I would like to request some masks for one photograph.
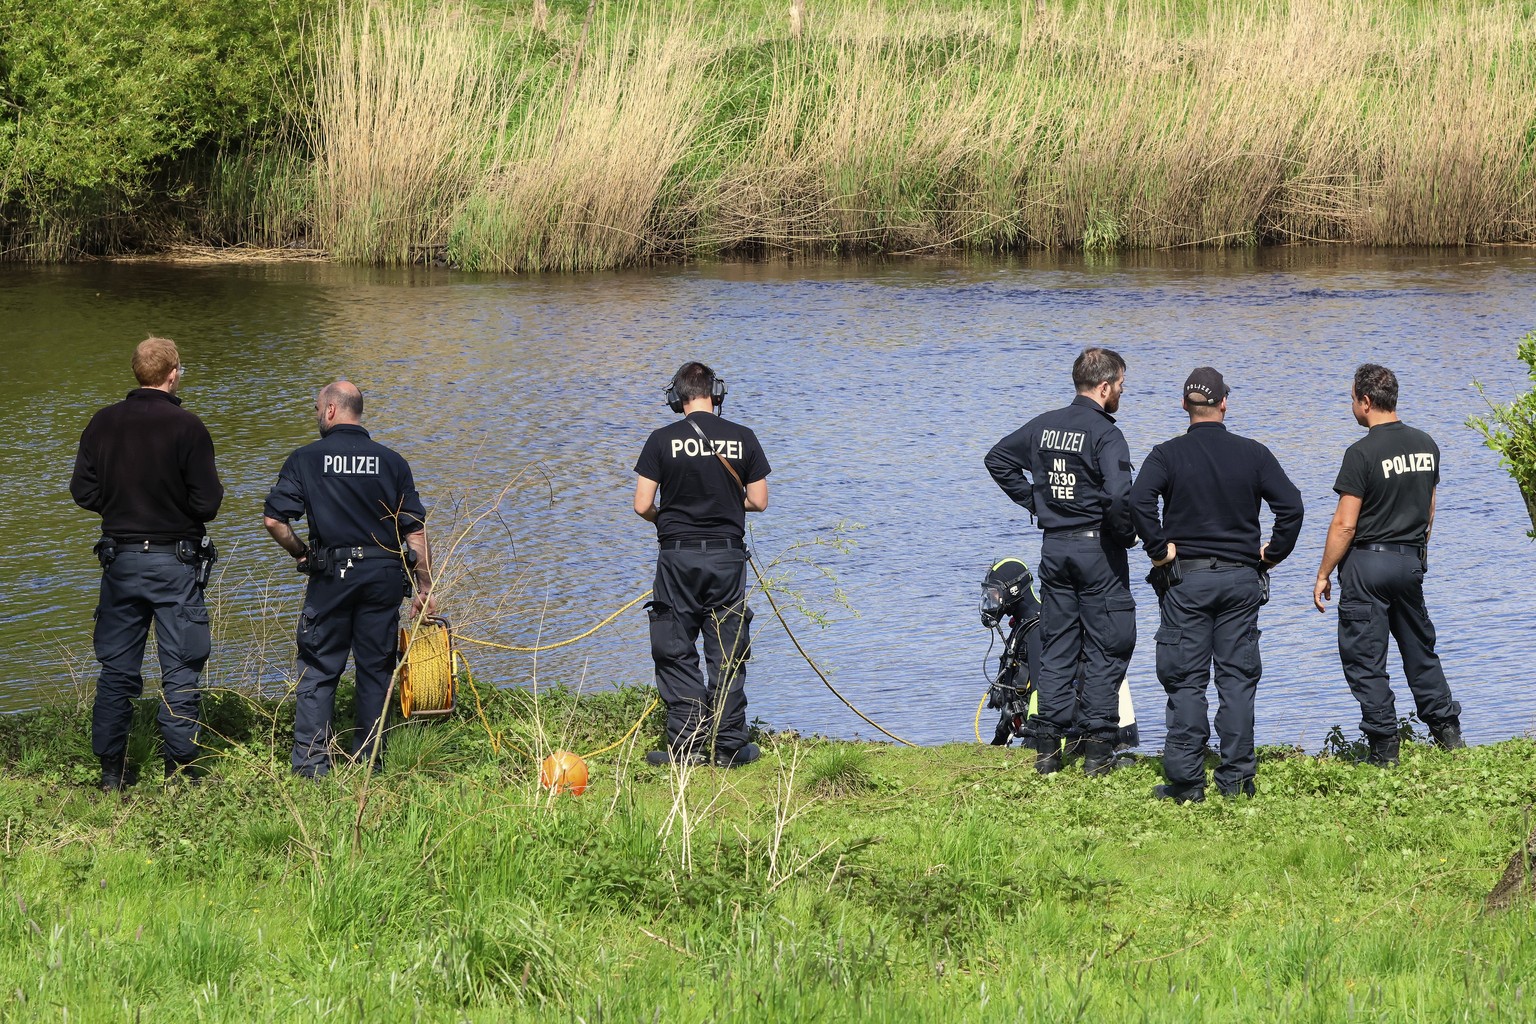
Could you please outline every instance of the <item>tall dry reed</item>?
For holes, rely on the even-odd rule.
[[[1153,0],[1086,0],[1067,10],[1051,5],[949,9],[818,8],[818,19],[797,45],[782,25],[725,26],[688,13],[630,6],[618,15],[563,20],[545,36],[529,26],[498,29],[523,38],[523,61],[515,77],[496,64],[491,33],[457,8],[362,7],[342,17],[315,64],[316,235],[341,258],[393,263],[440,252],[464,267],[511,270],[603,268],[665,257],[785,249],[916,251],[1034,246],[1103,249],[1327,240],[1382,245],[1536,241],[1536,23],[1518,4],[1411,6],[1384,0],[1258,0],[1199,9]]]
[[[315,164],[314,238],[341,259],[388,264],[409,262],[441,242],[444,218],[484,176],[487,156],[507,116],[508,74],[485,27],[457,4],[428,7],[371,0],[340,11],[329,30],[320,34],[313,65],[314,100],[308,127]]]
[[[708,144],[701,132],[709,51],[684,22],[655,21],[641,24],[633,17],[615,26],[599,23],[573,56],[570,73],[557,89],[539,91],[540,78],[518,102],[521,112],[483,168],[482,176],[464,202],[450,211],[449,254],[461,266],[486,269],[586,269],[634,263],[689,244],[657,230],[659,219],[683,207],[704,190],[688,191],[676,180],[693,147]]]

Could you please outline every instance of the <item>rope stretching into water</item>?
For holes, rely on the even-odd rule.
[[[832,694],[866,723],[893,740],[904,745],[915,748],[917,745],[889,731],[868,717],[838,691],[804,648],[785,619],[755,559],[749,556],[749,561],[766,597],[776,617],[798,652]]]
[[[755,558],[748,559],[775,616],[796,649],[826,688],[843,704],[863,721],[884,735],[901,744],[915,748],[917,745],[884,728],[859,709],[837,689],[800,642],[781,611]],[[653,591],[647,590],[583,633],[555,643],[531,646],[508,645],[453,633],[454,639],[484,647],[518,653],[539,653],[571,645],[589,637],[618,618],[625,612],[652,595]],[[659,703],[659,699],[653,699],[652,703],[620,740],[586,756],[595,757],[619,747],[637,731]],[[489,734],[490,728],[481,707],[479,714]],[[478,709],[480,702],[471,678],[471,687]],[[498,736],[492,735],[493,744],[498,744]],[[461,658],[468,676],[468,663]]]

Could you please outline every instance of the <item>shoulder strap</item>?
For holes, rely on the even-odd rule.
[[[716,456],[745,496],[746,487],[738,473],[728,460],[723,456],[713,442],[702,430],[696,422],[689,419],[685,419],[701,439]]]

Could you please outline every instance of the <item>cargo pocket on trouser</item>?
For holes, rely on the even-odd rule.
[[[103,606],[99,603],[92,611],[92,636],[94,657],[99,661],[104,661],[103,648],[103,640],[100,621]]]
[[[178,616],[181,635],[180,640],[181,656],[186,664],[199,671],[211,654],[211,631],[208,610],[204,607],[198,608],[183,608]]]
[[[1113,659],[1128,660],[1134,650],[1136,638],[1135,603],[1130,593],[1118,592],[1109,594],[1105,599],[1105,633],[1101,642],[1105,654]]]
[[[1241,642],[1241,647],[1239,663],[1247,676],[1256,682],[1261,678],[1262,668],[1260,652],[1260,640],[1262,632],[1259,628],[1254,627],[1246,633]]]
[[[753,619],[753,612],[743,601],[739,606],[716,613],[720,616],[718,631],[722,657],[728,665],[739,666],[750,660],[752,655],[750,625]]]
[[[1378,630],[1376,623],[1376,610],[1369,601],[1349,601],[1339,604],[1338,639],[1341,659],[1345,664],[1371,668],[1384,661],[1387,631],[1384,620]],[[1381,614],[1383,621],[1386,615],[1384,609]]]
[[[1155,664],[1157,675],[1165,690],[1171,692],[1181,680],[1183,675],[1183,663],[1182,648],[1183,634],[1182,630],[1168,627],[1160,627],[1155,634],[1156,651]]]
[[[671,606],[647,604],[652,655],[658,667],[677,665],[685,659],[691,657],[696,661],[697,655],[693,644],[689,643]]]
[[[315,631],[315,621],[313,612],[306,606],[301,611],[296,632],[296,644],[301,661],[314,659],[317,651],[318,638]]]

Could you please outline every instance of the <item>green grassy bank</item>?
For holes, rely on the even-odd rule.
[[[1490,914],[1482,903],[1529,824],[1524,809],[1536,794],[1536,743],[1519,739],[1451,754],[1410,743],[1397,771],[1270,750],[1261,763],[1258,799],[1180,807],[1149,801],[1155,759],[1092,781],[1075,772],[1040,780],[1021,753],[963,745],[914,750],[767,737],[765,759],[746,769],[675,774],[645,766],[632,746],[592,759],[592,785],[582,797],[543,795],[527,756],[553,743],[587,752],[618,738],[647,706],[651,693],[637,690],[578,700],[561,693],[497,693],[478,716],[396,732],[387,772],[304,784],[286,777],[283,710],[223,694],[209,708],[217,746],[203,784],[164,787],[152,770],[120,800],[95,794],[85,711],[73,708],[0,718],[1,1020],[205,1020],[647,1021],[774,1020],[1510,1021],[1536,1019],[1536,913],[1531,902]],[[136,758],[153,752],[147,717],[133,738]],[[654,717],[640,732],[642,750],[658,732]]]
[[[870,5],[860,0],[808,0],[804,33],[791,38],[786,3],[676,3],[492,0],[471,4],[276,2],[268,10],[211,2],[191,29],[167,0],[133,0],[123,8],[31,0],[28,28],[0,41],[0,234],[7,259],[45,259],[190,245],[312,251],[371,264],[432,260],[488,270],[591,269],[662,259],[761,254],[1154,247],[1324,241],[1386,246],[1536,242],[1536,7],[1527,0],[1425,4],[1386,0],[982,0]]]

